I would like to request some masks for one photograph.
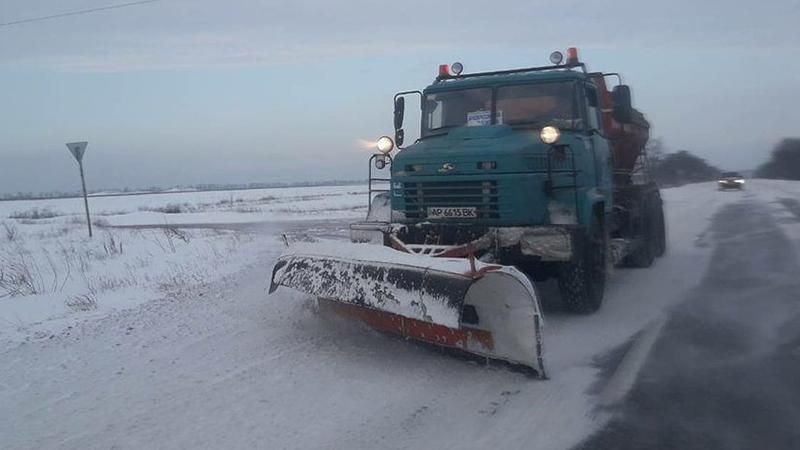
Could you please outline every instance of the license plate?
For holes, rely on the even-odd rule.
[[[429,207],[427,210],[427,218],[477,218],[477,212],[475,207]]]

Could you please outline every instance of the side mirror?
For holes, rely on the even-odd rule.
[[[624,124],[632,122],[633,110],[631,99],[631,94],[630,87],[626,85],[618,85],[613,88],[611,95],[613,110],[613,118],[618,122]]]
[[[403,128],[405,100],[401,95],[400,97],[396,97],[394,104],[394,118],[395,138],[395,142],[398,147],[402,147],[404,140],[404,132]]]
[[[395,130],[402,129],[403,125],[405,100],[403,96],[395,98],[394,109],[394,126]]]

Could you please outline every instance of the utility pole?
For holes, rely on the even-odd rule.
[[[88,227],[89,237],[92,238],[92,228],[88,204],[88,198],[85,181],[84,171],[82,163],[82,159],[86,148],[89,142],[75,142],[71,143],[67,143],[66,145],[71,153],[75,158],[79,166],[85,209],[86,218]]]

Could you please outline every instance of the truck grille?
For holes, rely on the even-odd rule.
[[[477,219],[495,219],[500,218],[498,204],[498,189],[496,181],[445,181],[443,182],[409,182],[403,183],[403,195],[405,202],[405,213],[407,219],[423,219],[427,217],[427,207],[476,207]]]

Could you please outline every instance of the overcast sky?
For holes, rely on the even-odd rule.
[[[75,140],[89,140],[85,161],[90,189],[202,183],[259,182],[365,178],[367,152],[358,143],[391,132],[391,98],[395,91],[422,88],[435,78],[438,63],[464,62],[466,72],[546,64],[550,51],[576,45],[590,69],[621,72],[633,90],[635,103],[653,123],[652,135],[661,138],[670,150],[688,149],[724,169],[749,169],[759,164],[782,137],[800,135],[800,61],[800,0],[724,1],[672,0],[668,1],[620,0],[596,5],[585,0],[452,1],[194,0],[163,0],[157,2],[63,18],[0,27],[0,192],[77,190],[77,171],[64,143]],[[116,0],[1,0],[0,23],[114,4]]]

